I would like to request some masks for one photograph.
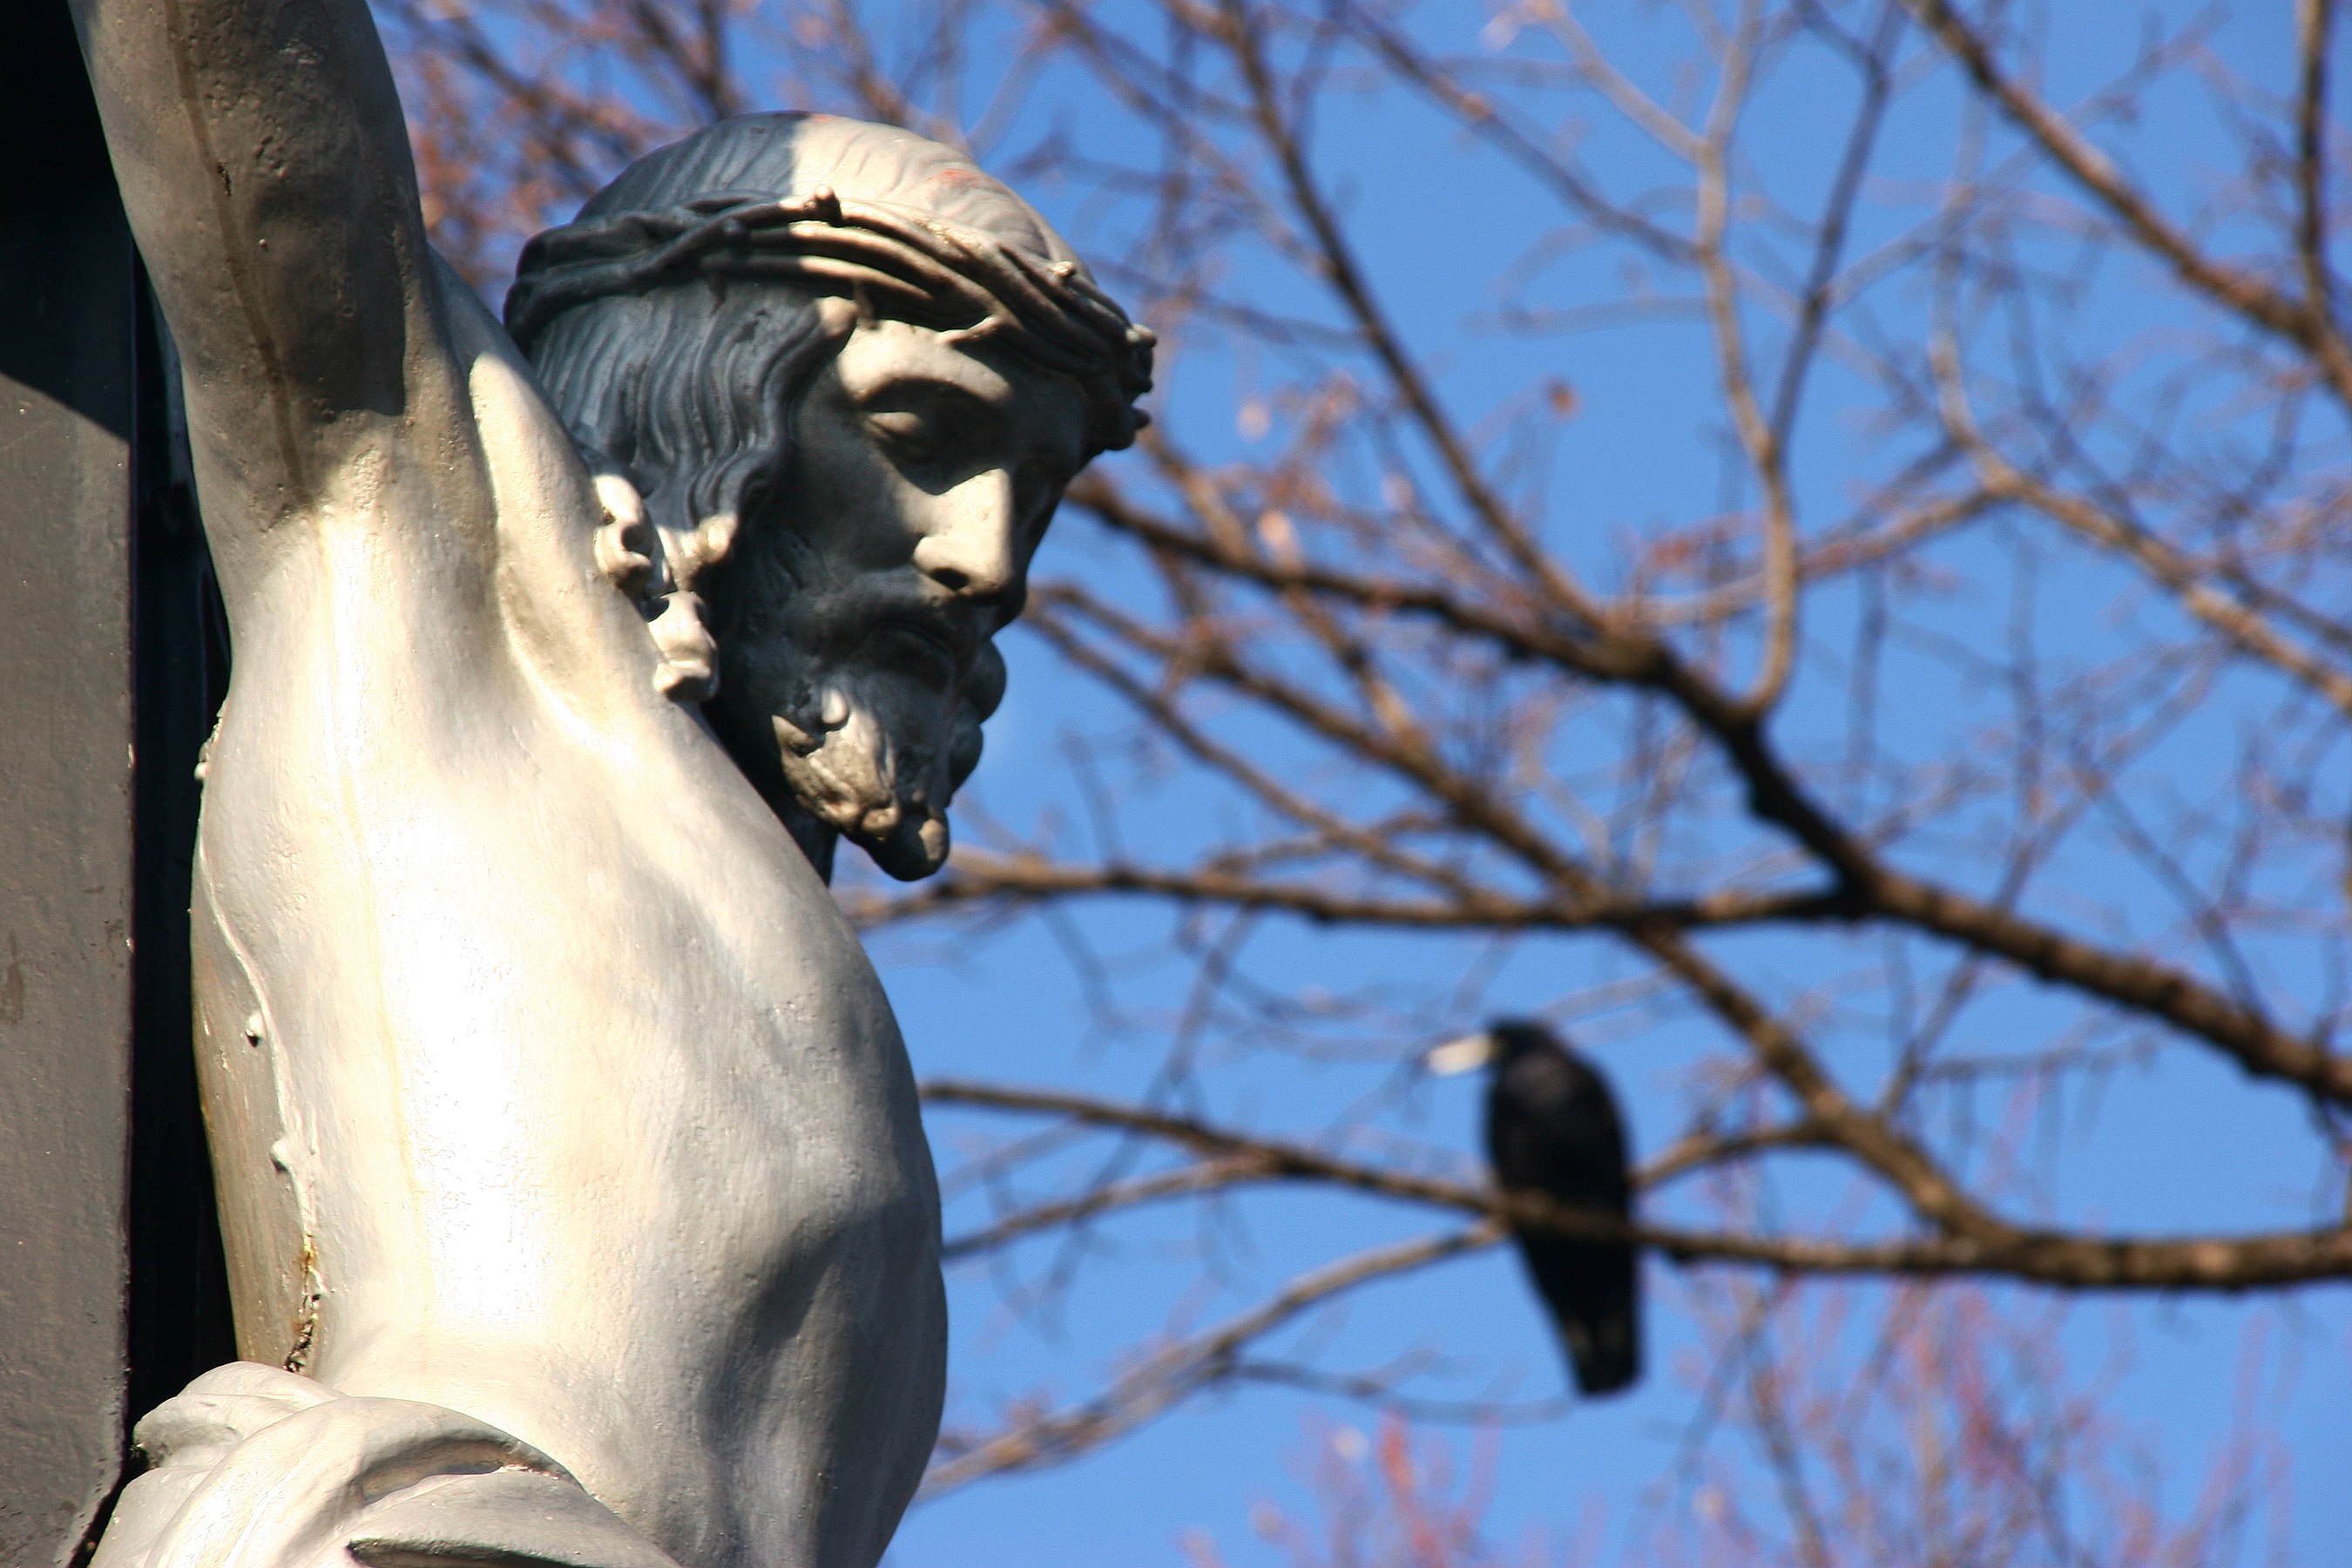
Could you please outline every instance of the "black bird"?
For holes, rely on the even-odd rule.
[[[1631,1218],[1631,1185],[1623,1126],[1613,1095],[1600,1073],[1538,1022],[1500,1020],[1485,1032],[1439,1047],[1427,1058],[1430,1069],[1444,1074],[1490,1067],[1486,1119],[1486,1148],[1498,1186],[1505,1194],[1538,1194],[1555,1202],[1622,1220]],[[1514,1229],[1515,1239],[1531,1281],[1549,1310],[1585,1395],[1614,1393],[1633,1384],[1640,1373],[1639,1282],[1635,1251],[1629,1244],[1580,1241],[1538,1230]]]

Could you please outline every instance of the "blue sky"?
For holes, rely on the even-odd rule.
[[[1731,505],[1714,364],[1701,323],[1685,314],[1563,335],[1506,328],[1507,302],[1573,310],[1644,288],[1607,251],[1570,253],[1508,294],[1496,283],[1557,222],[1522,179],[1409,103],[1336,91],[1318,110],[1314,153],[1382,295],[1466,426],[1554,377],[1575,388],[1578,412],[1554,433],[1539,517],[1549,543],[1604,588],[1619,580],[1626,542]],[[2273,1440],[2290,1470],[2285,1534],[2256,1529],[2231,1562],[2333,1563],[2352,1524],[2352,1291],[2339,1286],[2258,1300],[2085,1298],[2056,1320],[2049,1294],[2000,1287],[1991,1302],[2056,1345],[2057,1383],[2095,1394],[2114,1424],[2102,1450],[2153,1464],[2163,1510],[2178,1516],[2242,1422]],[[1057,1258],[1050,1239],[951,1275],[953,1422],[1031,1395],[1062,1402],[1097,1388],[1140,1339],[1214,1320],[1347,1249],[1435,1228],[1444,1218],[1319,1193],[1252,1195],[1213,1216],[1162,1209],[1108,1230],[1045,1312],[1013,1304]],[[1184,951],[1227,932],[1220,919],[1105,900],[982,931],[953,924],[881,933],[871,943],[921,1075],[982,1078],[1136,1099],[1153,1085],[1194,968]],[[890,1556],[897,1568],[971,1568],[1056,1558],[1108,1568],[1181,1563],[1184,1532],[1204,1530],[1234,1564],[1279,1561],[1249,1523],[1262,1500],[1308,1515],[1307,1449],[1377,1419],[1363,1406],[1260,1386],[1207,1394],[1072,1465],[977,1484],[911,1512]],[[2345,1194],[2292,1096],[2249,1086],[2209,1053],[2142,1030],[2143,1057],[2088,1090],[2037,1110],[2026,1167],[2004,1196],[2017,1212],[2126,1229],[2294,1227],[2341,1208]],[[1638,1148],[1653,1152],[1681,1129],[1695,1069],[1721,1042],[1700,1022],[1608,998],[1625,962],[1591,940],[1516,943],[1321,931],[1269,919],[1247,931],[1241,965],[1271,990],[1381,998],[1420,1018],[1453,989],[1464,1019],[1589,997],[1570,1020],[1624,1091]],[[1901,762],[1948,753],[1954,736],[2016,722],[1991,666],[2026,645],[2053,679],[2091,678],[2169,635],[2166,616],[2107,565],[2053,543],[2024,577],[2013,525],[1998,522],[1922,552],[1949,585],[1911,605],[1913,643],[1891,661],[1883,743]],[[1499,1431],[1490,1532],[1506,1542],[1542,1534],[1580,1561],[1618,1562],[1702,1500],[1685,1459],[1707,1373],[1691,1301],[1720,1298],[1719,1277],[1652,1265],[1651,1376],[1633,1395]],[[1121,715],[1030,635],[1004,638],[1013,676],[971,803],[1019,831],[1047,823],[1074,854],[1091,845],[1076,756],[1105,781],[1129,845],[1165,858],[1228,831],[1233,803],[1194,780],[1157,778],[1118,748]],[[1284,1342],[1343,1369],[1422,1353],[1439,1359],[1444,1388],[1540,1402],[1559,1390],[1558,1355],[1507,1254],[1492,1251],[1370,1290],[1298,1325]],[[1396,1084],[1396,1063],[1428,1037],[1322,1058],[1247,1050],[1213,1026],[1201,1039],[1202,1110],[1233,1124],[1312,1138]],[[2249,233],[2246,216],[2210,199],[2236,151],[2209,97],[2186,75],[2101,137],[2136,175],[2225,248]],[[1294,382],[1297,359],[1246,337],[1187,331],[1163,367],[1166,427],[1209,463],[1264,454],[1235,409]],[[2252,738],[2326,729],[2259,679],[2233,674],[2141,764],[2149,801],[2230,808],[2233,762]],[[1782,71],[1750,112],[1745,180],[1803,212],[1819,205],[1853,91],[1842,75],[1801,62]],[[1795,481],[1807,517],[1832,516],[1905,454],[1880,439],[1860,380],[1829,365],[1796,447]],[[2079,355],[2163,342],[2179,305],[2141,262],[2085,260],[2046,247],[2029,259],[2080,276],[2048,329]],[[1948,174],[1956,99],[1934,81],[1899,100],[1877,160],[1856,253],[1919,221],[1923,191]],[[2032,901],[2049,918],[2105,921],[2115,940],[2165,931],[2175,917],[2144,868],[2092,836],[2045,871]],[[2177,26],[2193,13],[2072,2],[2022,15],[2043,32],[2051,95],[2071,100],[2125,69],[2147,17]],[[1712,947],[1774,1000],[1799,1005],[1831,979],[1894,962],[1882,943],[1815,932],[1718,938]],[[1847,721],[1842,640],[1866,606],[1843,588],[1812,605],[1808,656],[1778,731],[1794,751],[1834,752]],[[990,154],[1004,172],[1055,134],[1107,159],[1143,155],[1135,130],[1073,74],[1050,72]],[[1107,270],[1140,243],[1142,209],[1080,182],[1024,180],[1021,187]],[[1476,1084],[1458,1080],[1399,1095],[1376,1121],[1386,1132],[1473,1170]],[[1611,57],[1668,95],[1684,38],[1666,6],[1587,6]],[[2286,5],[2204,11],[2212,58],[2272,89],[2286,79]],[[2012,979],[1970,1010],[1967,1042],[1986,1051],[2043,1042],[2073,1017],[2066,999]],[[1065,519],[1037,568],[1149,600],[1137,564],[1082,518]],[[1668,175],[1658,153],[1587,103],[1561,131],[1621,192]],[[1622,743],[1625,710],[1604,701],[1562,730],[1559,774],[1582,788]],[[1962,886],[1983,887],[1988,810],[1945,821],[1917,851]],[[1420,37],[1465,54],[1511,44],[1486,7],[1441,4],[1411,14]],[[1230,288],[1265,307],[1313,309],[1308,288],[1243,242],[1230,247]],[[2284,941],[2257,953],[2273,993],[2315,1006],[2336,957]],[[2277,900],[2339,909],[2340,846],[2317,846],[2308,861],[2266,868]],[[1854,1190],[1843,1175],[1796,1161],[1776,1194],[1795,1220],[1833,1214]],[[932,1115],[941,1169],[1010,1124],[966,1112]],[[2190,400],[2180,440],[2224,445],[2243,434],[2215,392]],[[1126,1025],[1108,1027],[1071,954],[1073,940],[1104,959]],[[1926,296],[1898,282],[1875,305],[1895,336],[1925,331]],[[1706,1450],[1735,1486],[1762,1489],[1756,1456],[1720,1434]],[[1238,718],[1228,732],[1312,773],[1313,758]],[[2352,764],[2337,742],[2322,775],[2339,809],[2352,794]],[[982,1194],[950,1202],[951,1237],[985,1217]],[[2318,432],[2309,461],[2342,462],[2341,435]],[[1103,11],[1149,46],[1141,6]],[[1848,1043],[1832,1060],[1865,1071],[1868,1055]],[[1713,838],[1685,847],[1693,865],[1725,847]],[[1135,457],[1108,461],[1148,489]],[[1914,953],[1929,978],[1950,954]],[[1753,324],[1767,355],[1780,329]]]
[[[1555,545],[1606,582],[1612,539],[1714,507],[1722,485],[1711,363],[1696,323],[1548,338],[1462,326],[1494,312],[1493,272],[1530,241],[1527,188],[1420,116],[1341,100],[1318,127],[1354,236],[1411,336],[1438,348],[1442,385],[1468,422],[1545,374],[1569,379],[1581,401],[1555,453],[1549,525]],[[2124,1449],[2157,1464],[2165,1509],[2184,1511],[2241,1418],[2271,1435],[2291,1463],[2289,1533],[2252,1532],[2241,1560],[2324,1563],[2352,1533],[2352,1292],[2335,1287],[2262,1301],[2086,1298],[2056,1328],[2066,1372],[2102,1396]],[[976,1485],[912,1512],[892,1555],[902,1568],[1060,1557],[1104,1564],[1177,1563],[1186,1531],[1205,1530],[1234,1563],[1277,1560],[1249,1528],[1261,1500],[1312,1515],[1300,1469],[1312,1445],[1375,1420],[1363,1407],[1261,1387],[1209,1394],[1074,1465]],[[1139,1336],[1226,1311],[1308,1263],[1433,1222],[1360,1202],[1301,1193],[1245,1201],[1229,1227],[1165,1215],[1137,1224],[1082,1268],[1063,1309],[1045,1329],[1006,1307],[1001,1274],[954,1273],[956,1413],[976,1417],[999,1400],[1087,1393]],[[2330,1195],[2300,1109],[2192,1048],[2165,1047],[2064,1113],[2040,1189],[2051,1214],[2159,1229],[2305,1224]],[[1145,1090],[1165,1042],[1149,1028],[1106,1036],[1060,943],[1034,921],[980,939],[940,931],[880,937],[874,945],[921,1073],[1059,1085],[1129,1099]],[[1533,1532],[1610,1562],[1697,1495],[1675,1470],[1699,1405],[1697,1342],[1682,1298],[1706,1282],[1654,1264],[1653,1375],[1636,1394],[1500,1432],[1492,1528],[1505,1541]],[[1507,1255],[1490,1253],[1368,1292],[1307,1331],[1330,1364],[1365,1366],[1415,1350],[1449,1357],[1466,1384],[1537,1400],[1559,1389],[1556,1355]],[[1032,640],[1013,635],[1013,694],[993,724],[979,795],[1004,821],[1072,816],[1070,740],[1110,722],[1099,700]],[[2094,564],[2061,562],[2027,610],[1965,543],[1939,558],[1969,581],[1944,611],[1958,641],[2011,636],[2021,612],[2053,664],[2111,656],[2114,625],[2082,614],[2116,592]],[[1245,950],[1255,973],[1298,987],[1442,986],[1475,964],[1476,943],[1327,934],[1269,921]],[[1244,1125],[1309,1134],[1389,1075],[1381,1063],[1321,1063],[1212,1057],[1213,1110]],[[1251,344],[1187,340],[1169,392],[1177,433],[1210,458],[1247,447],[1230,410],[1283,373]],[[1599,1016],[1591,1038],[1624,1089],[1642,1147],[1672,1134],[1697,1041],[1688,1023],[1656,1026]],[[2184,204],[2226,154],[2203,101],[2184,89],[2129,128],[2130,167]],[[1094,948],[1128,956],[1120,994],[1139,1012],[1178,1006],[1188,967],[1165,955],[1166,914],[1106,901],[1072,911]],[[1843,115],[1835,83],[1799,78],[1761,104],[1763,176],[1787,195],[1820,186],[1819,115]],[[1609,954],[1578,943],[1528,943],[1503,961],[1478,1005],[1533,1007],[1623,971]],[[2123,341],[2167,300],[2127,261],[2109,263],[2066,326],[2077,342]],[[2162,766],[2179,788],[2221,791],[2228,738],[2266,710],[2252,691],[2184,730]],[[2053,69],[2093,83],[2121,66],[2132,39],[2108,10],[2072,5],[2053,17]],[[1901,110],[1879,169],[1885,189],[1940,175],[1949,104],[1929,96]],[[1810,424],[1799,479],[1823,510],[1879,459],[1850,426],[1826,416]],[[1476,1087],[1459,1082],[1423,1090],[1391,1120],[1409,1135],[1471,1155]],[[2216,28],[2215,49],[2253,77],[2277,79],[2285,61],[2282,8],[2245,7]],[[1917,664],[1911,704],[1922,744],[1948,733],[1954,709],[1997,704],[1957,673]],[[1794,994],[1819,973],[1823,940],[1813,935],[1727,942]],[[1118,246],[1121,209],[1064,188],[1029,190],[1083,245]],[[1115,582],[1129,567],[1077,519],[1064,523],[1040,568]],[[1128,829],[1182,838],[1212,831],[1213,803],[1177,790],[1139,804]],[[2086,903],[2143,897],[2130,868],[2086,851],[2061,879]],[[2021,984],[1979,1010],[1979,1032],[2047,1028],[2047,997]],[[1560,268],[1542,287],[1549,303],[1575,305],[1618,286],[1597,263]],[[1581,127],[1594,163],[1622,177],[1647,153],[1598,121]],[[1609,39],[1639,67],[1662,22],[1618,12]],[[951,1112],[932,1119],[943,1168],[964,1139],[1004,1125]],[[1834,723],[1834,685],[1814,685],[1792,704],[1790,726]],[[2041,1322],[2052,1297],[2003,1288],[1992,1299],[2019,1321]],[[1187,1299],[1207,1258],[1227,1283],[1213,1303]],[[950,1235],[982,1213],[969,1201],[951,1212]],[[1717,1440],[1728,1464],[1754,1466],[1736,1441]],[[2282,956],[2286,989],[2316,982]],[[1422,13],[1432,36],[1454,18]]]

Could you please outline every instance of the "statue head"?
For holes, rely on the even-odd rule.
[[[597,540],[598,561],[646,609],[673,695],[700,703],[716,734],[825,871],[835,835],[848,836],[894,877],[928,876],[947,858],[949,799],[979,759],[982,723],[1003,696],[1005,669],[992,637],[1022,609],[1031,556],[1070,478],[1094,455],[1132,441],[1150,380],[1151,339],[1103,294],[1061,238],[1023,201],[952,150],[900,130],[819,115],[767,114],[730,119],[635,163],[567,224],[525,247],[507,322],[596,472],[608,519]]]

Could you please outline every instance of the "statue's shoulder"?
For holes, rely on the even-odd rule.
[[[616,686],[640,701],[663,705],[670,683],[661,679],[667,662],[646,615],[616,581],[608,558],[617,546],[599,536],[625,534],[635,516],[615,517],[612,487],[594,475],[528,362],[477,289],[436,255],[433,283],[440,298],[438,337],[467,403],[461,420],[487,500],[499,605],[516,650],[557,685],[576,691],[583,684]]]
[[[474,424],[502,437],[512,435],[529,437],[550,447],[541,459],[565,472],[574,489],[593,506],[593,493],[584,467],[551,403],[539,386],[530,365],[478,290],[437,252],[432,256],[431,282],[436,297],[440,342],[472,395]]]
[[[206,516],[232,625],[240,630],[239,685],[272,695],[249,719],[271,730],[340,733],[309,700],[321,660],[363,663],[372,674],[365,690],[384,706],[363,714],[405,735],[415,717],[460,693],[471,707],[553,703],[575,733],[617,728],[675,740],[681,725],[661,721],[676,705],[658,680],[667,664],[646,616],[598,561],[599,533],[612,525],[594,478],[526,362],[478,292],[436,257],[427,330],[409,344],[408,399],[394,418],[375,411],[362,437],[341,443],[319,475],[313,500],[255,527],[255,505],[234,492],[206,492]],[[494,676],[520,665],[524,679]]]

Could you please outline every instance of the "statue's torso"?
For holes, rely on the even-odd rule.
[[[944,1361],[936,1193],[903,1047],[866,959],[792,840],[692,717],[655,692],[650,640],[589,559],[593,501],[561,430],[470,300],[452,310],[482,447],[478,454],[389,449],[331,486],[310,528],[234,605],[236,679],[209,766],[196,911],[201,1053],[246,1356],[295,1363],[341,1392],[425,1399],[467,1411],[546,1449],[687,1564],[866,1564],[880,1550],[934,1437]],[[491,568],[443,513],[471,471],[489,476],[496,544]]]

